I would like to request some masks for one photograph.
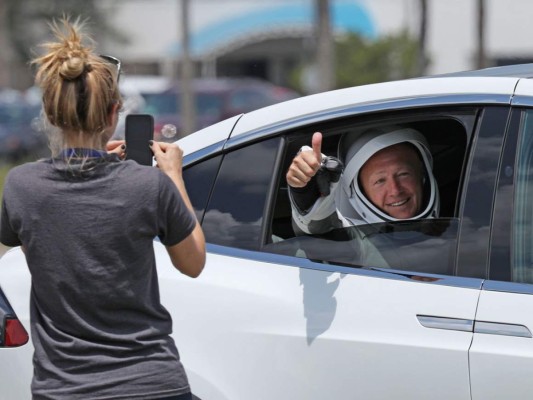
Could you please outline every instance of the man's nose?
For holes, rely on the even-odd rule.
[[[393,177],[393,178],[390,179],[388,183],[388,189],[389,195],[396,195],[402,192],[402,188],[401,184],[398,179]]]

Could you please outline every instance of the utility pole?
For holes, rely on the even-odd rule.
[[[420,10],[420,18],[418,47],[417,62],[417,72],[419,76],[423,76],[426,71],[426,48],[427,26],[427,17],[428,11],[427,4],[427,0],[419,0]]]
[[[193,76],[194,78],[193,66],[190,53],[190,37],[189,20],[190,0],[181,0],[181,42],[182,46],[181,58],[180,79],[179,84],[181,91],[181,108],[180,112],[181,122],[181,136],[185,136],[195,131],[196,127],[196,115],[194,94],[192,84]]]
[[[485,0],[477,0],[477,46],[476,63],[476,67],[479,69],[486,67],[485,42],[484,44],[485,28]]]
[[[334,45],[333,41],[330,14],[330,4],[329,0],[315,0],[315,7],[317,18],[317,50],[316,59],[318,68],[317,85],[317,90],[321,92],[330,90],[334,88],[335,84],[334,68],[335,64]]]

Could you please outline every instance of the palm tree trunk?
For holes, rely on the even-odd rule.
[[[427,26],[428,20],[427,16],[428,12],[427,4],[427,0],[419,0],[420,10],[419,42],[417,58],[417,70],[419,76],[423,76],[426,72],[427,63],[426,52],[426,48]]]
[[[330,17],[330,4],[329,0],[316,0],[315,4],[317,17],[317,54],[318,76],[317,88],[319,92],[321,92],[333,89],[335,85],[334,78],[334,66],[335,64],[332,31]]]
[[[485,0],[477,0],[477,36],[477,50],[476,65],[478,69],[483,68],[487,66],[486,59],[484,38],[485,24]]]

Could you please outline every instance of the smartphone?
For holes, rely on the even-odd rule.
[[[153,116],[148,114],[127,114],[125,122],[126,159],[127,160],[133,160],[142,165],[153,166],[153,154],[149,146],[149,141],[153,140],[154,122]]]

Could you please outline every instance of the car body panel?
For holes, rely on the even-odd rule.
[[[163,304],[170,304],[176,330],[175,336],[195,394],[203,399],[209,399],[210,391],[203,392],[204,385],[194,379],[199,376],[210,377],[209,387],[216,387],[221,399],[274,398],[316,399],[320,398],[351,399],[354,395],[367,399],[400,398],[421,399],[469,399],[468,360],[467,352],[472,338],[472,332],[425,328],[417,321],[416,314],[446,316],[467,319],[474,319],[479,290],[475,289],[435,285],[422,282],[380,278],[358,274],[356,270],[349,274],[258,261],[216,253],[211,249],[208,254],[207,268],[192,286],[176,273],[161,252],[157,258]],[[434,389],[442,385],[442,376],[447,376],[446,391]],[[188,312],[188,304],[194,304],[194,313]],[[384,378],[388,385],[379,383]]]
[[[162,303],[171,312],[174,322],[174,335],[195,394],[201,398],[233,399],[257,397],[258,390],[267,397],[317,398],[332,394],[337,399],[351,398],[354,392],[371,400],[410,393],[410,399],[433,397],[445,399],[452,393],[454,399],[468,399],[469,392],[467,351],[472,339],[472,332],[425,328],[419,322],[416,315],[430,315],[470,320],[474,319],[479,290],[400,279],[383,279],[363,273],[348,274],[318,269],[301,268],[275,263],[261,262],[208,252],[207,268],[201,276],[192,282],[173,268],[162,245],[155,242]],[[30,279],[23,252],[18,248],[9,251],[0,261],[0,269],[10,273],[2,275],[2,283],[11,288],[6,293],[15,308],[21,311],[19,317],[28,331]],[[18,350],[15,362],[22,367],[14,371],[10,386],[14,393],[27,393],[31,379],[31,343]],[[231,384],[261,360],[271,363],[271,354],[276,354],[270,377],[258,372],[257,380],[248,378],[237,385]],[[452,377],[453,385],[448,385],[441,397],[432,392],[443,376]],[[375,377],[387,378],[388,385],[384,386],[357,373],[362,369],[370,370]],[[0,350],[0,363],[11,363],[12,354]],[[328,385],[309,385],[308,381],[326,381]],[[411,393],[414,384],[420,396]],[[279,383],[280,370],[285,379]],[[269,385],[274,378],[279,384]]]
[[[531,378],[531,371],[533,367],[533,338],[521,336],[525,329],[533,333],[533,295],[489,290],[483,290],[480,298],[476,321],[494,324],[491,330],[475,333],[470,355],[472,390],[472,400],[506,399],[511,400],[525,399],[530,397],[533,386]],[[522,331],[509,332],[509,327],[500,324],[518,325]]]
[[[529,79],[521,79],[517,84],[513,99],[512,104],[516,106],[533,106],[533,80]]]

